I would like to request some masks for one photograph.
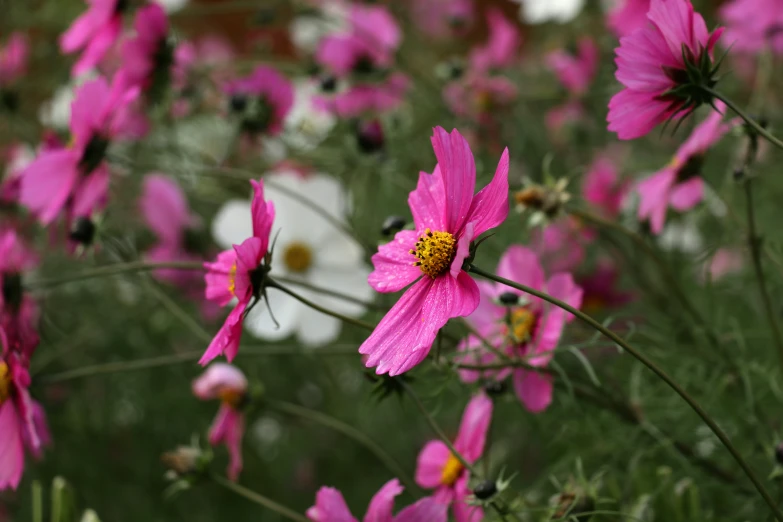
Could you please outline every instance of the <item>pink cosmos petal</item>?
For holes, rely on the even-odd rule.
[[[242,322],[245,311],[249,302],[249,298],[246,300],[240,301],[230,313],[225,322],[207,348],[205,352],[199,361],[200,365],[204,366],[220,355],[225,355],[230,363],[236,355],[238,351],[242,333]]]
[[[509,188],[508,181],[509,159],[508,149],[506,147],[501,156],[492,181],[475,195],[472,200],[466,221],[475,223],[474,235],[477,237],[485,232],[502,224],[508,216],[508,198]]]
[[[265,253],[268,249],[270,234],[275,215],[274,204],[270,201],[264,201],[264,192],[263,181],[250,180],[254,193],[253,199],[251,205],[251,214],[253,222],[253,236],[261,239],[260,250]]]
[[[651,0],[650,8],[647,17],[656,26],[663,36],[673,56],[681,56],[682,51],[681,46],[684,42],[691,49],[697,49],[699,43],[706,46],[708,35],[705,23],[701,15],[695,13],[691,1],[675,0]]]
[[[738,119],[724,124],[723,119],[726,109],[724,102],[716,101],[715,105],[716,111],[710,111],[710,115],[696,126],[684,143],[680,146],[675,155],[675,160],[678,164],[683,165],[693,156],[705,154],[712,145],[716,144],[723,136],[739,123]]]
[[[466,225],[462,234],[458,240],[456,252],[450,268],[450,275],[455,278],[459,275],[462,269],[464,262],[470,254],[470,245],[475,237],[474,233],[475,225],[472,221]]]
[[[638,212],[638,217],[640,220],[649,219],[652,232],[658,235],[663,229],[670,191],[676,180],[676,172],[671,168],[667,168],[662,171],[647,178],[638,183],[636,190],[640,197],[640,202]]]
[[[394,518],[394,522],[447,522],[447,506],[430,497],[426,497],[400,511]]]
[[[362,51],[362,47],[357,39],[348,35],[329,35],[322,39],[316,51],[315,58],[316,62],[326,67],[335,74],[341,76],[349,75],[359,55]]]
[[[669,203],[671,207],[679,211],[686,211],[691,209],[703,200],[704,192],[704,180],[700,177],[695,177],[681,183],[675,184],[669,195]]]
[[[451,454],[447,446],[441,440],[434,440],[429,442],[423,447],[418,456],[415,474],[415,480],[418,485],[424,488],[431,489],[440,486],[443,470]]]
[[[545,278],[543,269],[540,264],[537,255],[531,250],[520,245],[513,245],[506,250],[501,258],[497,270],[497,275],[535,289],[543,289],[545,286]],[[523,296],[533,304],[540,303],[540,299],[534,296],[526,294],[513,288],[503,285],[498,287],[500,293],[510,292],[518,295]]]
[[[522,369],[516,369],[513,373],[513,383],[516,394],[527,410],[533,413],[539,413],[545,410],[552,402],[553,389],[552,378],[550,375]]]
[[[408,289],[381,321],[374,331],[360,347],[359,352],[369,356],[365,363],[367,367],[375,367],[378,374],[388,373],[392,376],[405,372],[421,362],[427,355],[438,332],[450,318],[469,315],[478,306],[479,295],[476,283],[464,272],[460,272],[458,279],[448,276],[441,276],[435,279],[424,277]]]
[[[0,46],[0,85],[11,83],[21,77],[26,73],[29,48],[26,35],[20,32],[16,32],[11,34],[4,48]]]
[[[409,285],[423,275],[421,270],[413,264],[416,258],[409,251],[414,248],[418,237],[417,232],[410,230],[402,230],[396,234],[393,240],[379,247],[378,252],[372,256],[372,262],[375,269],[368,277],[368,282],[376,291],[384,293],[399,291]]]
[[[120,34],[122,27],[122,21],[120,17],[115,17],[102,26],[92,37],[89,41],[81,56],[72,69],[72,75],[78,76],[90,70],[100,63],[107,53],[117,40]]]
[[[534,352],[538,356],[530,358],[528,362],[534,366],[546,366],[552,358],[552,352],[559,343],[565,324],[573,319],[573,316],[561,308],[547,303],[532,343]],[[552,276],[546,284],[545,291],[550,295],[567,303],[577,309],[581,306],[583,289],[576,285],[570,273],[560,273]]]
[[[266,251],[263,239],[254,236],[245,240],[241,245],[234,245],[234,249],[237,254],[237,265],[235,281],[235,293],[239,298],[252,295],[253,290],[249,274],[258,267]]]
[[[194,220],[190,213],[185,194],[175,180],[163,174],[157,173],[150,173],[145,176],[142,186],[142,193],[139,204],[143,219],[149,228],[154,231],[158,238],[170,244],[179,245],[182,241],[183,234],[186,228],[193,224]]]
[[[446,231],[447,225],[444,212],[446,205],[446,196],[440,169],[437,165],[431,175],[424,172],[420,173],[416,189],[409,194],[408,201],[417,231],[424,231],[427,227],[434,231]]]
[[[393,479],[388,482],[375,494],[371,500],[367,511],[362,522],[392,522],[393,518],[392,513],[395,499],[404,489],[397,479]]]
[[[619,0],[607,17],[607,23],[612,30],[620,37],[630,34],[647,23],[647,13],[649,10],[650,0]]]
[[[192,390],[195,396],[203,400],[209,400],[218,398],[220,392],[226,389],[230,389],[242,392],[247,391],[248,384],[247,380],[243,372],[233,365],[218,362],[212,364],[196,379],[192,382]]]
[[[501,68],[511,65],[512,62],[521,43],[521,38],[517,26],[508,20],[498,8],[492,8],[487,11],[487,16],[489,40],[483,45],[473,50],[469,58],[471,66],[477,72],[487,72],[494,68]]]
[[[466,222],[472,202],[476,176],[475,164],[473,156],[468,143],[455,128],[450,135],[441,127],[437,127],[433,130],[434,134],[431,139],[437,161],[441,171],[446,199],[446,231],[459,235]]]
[[[468,462],[473,463],[481,457],[484,449],[487,434],[491,420],[493,408],[492,400],[482,393],[472,398],[464,411],[457,437],[454,443],[455,448]]]
[[[212,263],[205,263],[204,266],[208,271],[205,275],[206,288],[205,295],[206,299],[216,302],[219,306],[225,306],[232,300],[234,296],[229,290],[230,283],[229,276],[233,266],[237,261],[236,253],[234,249],[229,249],[218,254],[216,261]]]
[[[13,401],[9,400],[0,405],[0,491],[7,489],[16,489],[21,479],[24,467],[24,450],[22,438],[22,428]]]
[[[79,157],[69,148],[60,150],[42,153],[22,174],[20,202],[34,213],[43,224],[49,224],[57,217],[71,194],[80,174],[78,168]]]
[[[618,215],[625,195],[626,186],[619,183],[619,175],[616,166],[609,158],[598,158],[591,166],[583,182],[582,191],[584,199],[602,210],[605,215],[613,217]]]
[[[452,507],[454,514],[455,522],[481,522],[484,518],[483,509],[479,506],[472,506],[468,504],[467,497],[472,494],[467,484],[468,477],[465,475],[457,480],[454,486],[455,496]]]
[[[258,66],[248,77],[242,78],[226,83],[222,89],[229,95],[239,94],[258,97],[270,104],[272,109],[272,117],[266,132],[271,135],[276,135],[282,132],[285,118],[293,106],[294,98],[294,89],[292,84],[287,78],[272,67],[264,66]]]
[[[74,99],[71,105],[71,112],[69,125],[74,141],[74,146],[80,153],[84,151],[93,135],[102,131],[105,123],[104,118],[105,105],[110,93],[110,88],[104,77],[98,77],[93,80],[85,82],[75,90]]]
[[[243,467],[241,446],[245,427],[244,415],[226,404],[222,404],[209,432],[209,442],[213,445],[224,444],[228,450],[230,459],[227,471],[227,475],[230,480],[236,481]]]
[[[87,176],[82,181],[74,192],[71,204],[71,212],[73,216],[78,217],[89,216],[95,211],[104,206],[108,196],[110,173],[109,175],[108,165],[104,162],[99,165]]]
[[[307,510],[306,514],[309,519],[314,522],[357,522],[350,512],[341,493],[337,489],[328,487],[321,487],[316,495],[316,501],[315,505]]]
[[[16,390],[16,396],[14,400],[21,425],[21,432],[24,446],[34,455],[40,455],[42,451],[43,442],[41,435],[48,439],[49,434],[48,429],[43,433],[39,434],[38,428],[41,424],[39,406],[31,397],[27,388],[30,384],[30,379],[29,374],[21,365],[16,365],[14,378]],[[45,416],[42,423],[45,427]],[[20,370],[23,375],[20,379]]]
[[[563,50],[553,51],[546,56],[546,64],[557,76],[560,81],[572,94],[580,95],[586,92],[595,74],[598,63],[598,49],[592,40],[584,37],[579,43],[579,56],[573,56]]]
[[[387,7],[353,4],[349,13],[349,20],[353,28],[354,34],[372,44],[374,48],[386,51],[392,51],[400,45],[402,34],[400,29],[392,14]]]
[[[32,424],[29,432],[35,436],[28,435],[24,437],[24,441],[28,451],[36,458],[41,458],[43,447],[51,444],[51,435],[46,418],[45,410],[41,404],[33,400],[30,400],[30,407]]]
[[[607,119],[609,123],[608,130],[616,132],[620,140],[631,140],[648,134],[652,129],[667,119],[672,112],[668,110],[670,103],[657,99],[649,93],[638,92],[625,89],[614,96],[609,102],[609,111]]]
[[[459,342],[457,348],[461,355],[455,357],[455,362],[462,364],[469,364],[478,365],[490,363],[494,359],[494,355],[488,352],[483,349],[483,344],[480,339],[471,335]],[[458,371],[461,381],[467,383],[474,383],[480,379],[485,373],[479,370],[463,369],[459,369]]]

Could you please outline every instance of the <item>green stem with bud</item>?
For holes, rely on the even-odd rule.
[[[216,475],[212,475],[211,479],[217,484],[251,501],[277,513],[284,518],[290,520],[297,522],[310,522],[305,516],[294,511],[256,492],[230,481],[223,477]]]
[[[701,406],[678,384],[665,372],[649,359],[616,334],[591,317],[563,301],[535,289],[498,276],[471,264],[467,271],[490,280],[530,294],[550,303],[570,313],[593,328],[625,350],[660,378],[670,387],[691,407],[718,438],[737,462],[762,497],[768,505],[778,522],[783,522],[783,514],[776,502],[750,467],[725,433]]]

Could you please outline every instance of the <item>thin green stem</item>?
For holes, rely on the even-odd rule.
[[[710,88],[703,87],[704,91],[710,94],[723,102],[761,136],[780,149],[783,149],[783,142],[774,136],[724,95]]]
[[[778,522],[783,522],[783,514],[772,497],[728,437],[718,425],[694,399],[665,372],[649,359],[616,334],[591,317],[568,304],[547,294],[532,288],[498,276],[471,264],[468,271],[491,280],[530,294],[546,301],[572,314],[614,342],[638,360],[660,378],[680,396],[701,418],[722,443],[737,462],[770,508]]]
[[[364,433],[344,422],[323,413],[290,403],[271,399],[267,399],[264,404],[273,409],[286,414],[296,416],[317,423],[341,433],[361,444],[377,457],[405,486],[407,491],[418,498],[419,489],[413,481],[399,464],[379,445]]]
[[[230,481],[223,477],[216,475],[210,476],[214,482],[231,491],[251,501],[277,513],[284,518],[298,522],[310,522],[306,517],[256,492]]]
[[[783,338],[767,287],[761,259],[761,239],[758,234],[756,224],[754,209],[752,185],[752,180],[748,178],[745,182],[745,189],[747,213],[748,239],[749,248],[756,278],[768,322],[773,335],[773,339],[780,358],[781,368],[783,368]]]
[[[427,410],[421,400],[411,386],[402,379],[400,383],[419,409],[434,432],[448,448],[453,456],[475,477],[482,477],[476,471],[474,467],[458,452],[450,440]]]
[[[25,285],[30,289],[42,289],[49,288],[65,284],[89,279],[149,271],[160,269],[196,270],[203,271],[204,269],[203,264],[199,262],[172,262],[150,263],[142,261],[135,261],[126,263],[117,263],[84,271],[66,277],[31,281]]]
[[[320,294],[330,296],[360,305],[366,308],[371,309],[385,310],[386,308],[371,302],[365,301],[350,295],[334,290],[315,285],[295,278],[280,276],[275,276],[275,279],[281,282],[307,289]]]
[[[267,284],[268,287],[277,289],[285,293],[317,311],[336,318],[346,323],[354,325],[372,331],[375,329],[375,325],[373,325],[364,321],[343,315],[321,306],[311,301],[297,293],[271,279]]]

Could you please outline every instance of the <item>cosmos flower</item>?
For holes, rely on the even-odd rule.
[[[293,86],[289,80],[275,69],[267,66],[259,66],[247,77],[230,81],[224,85],[224,92],[231,97],[230,103],[232,111],[240,117],[242,129],[251,134],[278,135],[283,129],[284,120],[294,103],[294,93]]]
[[[397,108],[402,104],[410,83],[408,77],[401,73],[395,72],[383,81],[374,83],[358,83],[350,86],[345,90],[329,96],[324,95],[316,96],[313,101],[316,107],[328,112],[332,113],[341,118],[350,118],[358,116],[364,113],[377,114],[389,111]]]
[[[630,34],[647,24],[647,13],[650,8],[650,0],[615,0],[611,10],[607,13],[606,20],[608,26],[619,38]]]
[[[250,180],[254,193],[249,220],[252,230],[244,239],[218,255],[214,263],[205,263],[206,298],[224,307],[237,298],[237,303],[199,361],[200,365],[205,365],[219,355],[225,355],[229,362],[233,360],[239,349],[242,331],[242,324],[252,299],[258,301],[262,290],[260,281],[266,273],[266,267],[262,265],[269,246],[271,228],[275,217],[274,205],[264,199],[264,189],[263,182]]]
[[[168,46],[167,39],[169,29],[166,14],[162,7],[157,4],[152,4],[142,7],[137,13],[134,22],[135,36],[124,41],[122,48],[122,57],[121,68],[116,74],[121,75],[128,88],[137,86],[144,90],[152,86],[159,70],[166,74],[173,60],[172,51]]]
[[[366,300],[372,297],[372,290],[367,283],[369,269],[363,260],[363,251],[356,241],[334,225],[344,222],[348,196],[343,187],[337,180],[325,174],[280,171],[267,176],[266,198],[273,203],[277,212],[275,226],[279,230],[275,244],[275,251],[270,275],[319,287],[334,288],[359,300]],[[337,338],[342,328],[342,321],[316,311],[288,295],[270,287],[267,293],[268,303],[260,303],[249,312],[245,321],[245,327],[251,335],[269,340],[281,340],[294,334],[301,343],[311,347],[324,345]],[[216,216],[212,226],[213,237],[220,246],[236,243],[246,234],[249,211],[247,201],[235,200],[226,203]],[[364,315],[365,307],[356,303],[332,297],[294,285],[290,286],[310,301],[347,316],[356,317]]]
[[[624,140],[634,139],[646,135],[657,125],[672,118],[679,119],[688,115],[700,104],[711,101],[711,97],[702,89],[713,87],[716,82],[712,53],[716,43],[723,32],[722,27],[709,34],[701,14],[695,13],[690,0],[651,0],[651,7],[647,16],[649,23],[621,40],[620,47],[616,49],[617,79],[625,88],[613,96],[609,103],[608,128]]]
[[[716,102],[715,106],[717,110],[712,112],[706,119],[695,128],[687,140],[681,145],[671,162],[661,170],[639,182],[636,188],[640,200],[637,217],[641,220],[649,220],[651,231],[659,235],[663,229],[667,208],[671,206],[675,210],[682,212],[692,209],[704,198],[704,183],[701,175],[701,168],[706,152],[737,124],[738,120],[723,123],[723,113],[726,106],[721,102]]]
[[[0,391],[0,490],[17,488],[24,470],[25,452],[29,453],[36,458],[40,458],[44,446],[50,442],[50,436],[42,406],[31,398],[28,389],[31,383],[28,367],[24,357],[8,348],[2,328],[0,328]]]
[[[29,51],[27,39],[23,33],[15,32],[9,37],[4,46],[0,47],[0,88],[5,87],[15,82],[26,74]]]
[[[481,507],[468,505],[466,498],[471,494],[468,484],[470,473],[456,456],[452,454],[448,446],[440,440],[431,440],[424,446],[418,456],[415,478],[418,485],[427,489],[435,489],[434,498],[439,502],[451,506],[457,522],[480,522],[483,518],[483,511]],[[471,465],[481,458],[484,448],[492,416],[493,406],[491,399],[482,393],[473,397],[465,408],[456,439],[453,444],[455,450]]]
[[[524,20],[531,24],[539,24],[551,21],[559,23],[566,23],[571,21],[576,18],[584,6],[586,0],[513,0],[517,3],[521,4],[521,13]]]
[[[518,54],[521,43],[521,36],[517,25],[506,18],[498,8],[490,8],[487,12],[487,20],[489,39],[482,45],[478,46],[471,51],[469,58],[470,66],[474,72],[487,73],[494,69],[499,69],[511,66]]]
[[[0,228],[0,329],[4,332],[7,348],[29,358],[37,346],[39,338],[37,331],[37,325],[39,313],[38,307],[34,300],[22,288],[22,275],[34,269],[38,264],[38,258],[33,251],[28,248],[14,230],[10,228]]]
[[[122,14],[127,5],[127,0],[86,0],[90,7],[87,11],[77,18],[65,33],[61,35],[59,42],[61,50],[68,55],[81,50],[83,51],[81,56],[72,69],[72,76],[79,76],[99,64],[106,54],[118,39],[122,28]]]
[[[214,420],[209,432],[209,441],[211,445],[225,444],[228,451],[230,459],[226,475],[232,480],[236,482],[243,467],[242,452],[242,440],[245,429],[245,416],[242,409],[248,402],[248,382],[241,370],[229,364],[223,363],[214,363],[209,366],[200,377],[193,381],[192,387],[193,395],[202,400],[220,399],[221,403],[218,413]]]
[[[366,355],[366,367],[375,367],[378,374],[398,375],[416,366],[427,356],[438,331],[450,318],[470,315],[479,304],[478,286],[463,268],[463,264],[470,254],[470,245],[478,236],[502,223],[508,215],[508,150],[504,150],[491,183],[474,196],[476,171],[473,155],[467,142],[457,130],[447,133],[443,128],[437,127],[431,140],[438,162],[432,174],[420,173],[417,188],[410,193],[408,200],[414,220],[415,230],[404,230],[397,233],[392,241],[382,246],[372,259],[375,269],[369,276],[369,284],[379,292],[395,292],[411,285],[360,347],[359,352]]]
[[[630,187],[630,182],[621,180],[616,166],[612,160],[605,156],[599,156],[594,161],[585,175],[582,185],[582,193],[584,200],[591,204],[603,216],[609,218],[617,218],[620,214],[623,203]]]
[[[570,94],[578,97],[586,93],[596,74],[599,61],[599,50],[591,38],[583,38],[579,41],[577,54],[573,55],[562,49],[551,52],[545,57],[545,63],[555,74],[563,86],[568,90]]]
[[[726,24],[725,40],[727,45],[736,51],[756,54],[770,48],[775,54],[783,54],[783,0],[732,0],[722,5],[719,12],[721,18]]]
[[[479,308],[466,319],[481,336],[497,348],[512,357],[523,358],[530,366],[543,369],[547,367],[558,344],[566,323],[574,319],[571,314],[540,299],[498,283],[479,282],[480,296]],[[570,273],[559,272],[546,279],[537,255],[531,250],[519,245],[511,245],[502,256],[497,269],[498,275],[546,293],[578,309],[582,302],[582,289],[576,285]],[[551,377],[542,371],[523,368],[516,368],[485,372],[483,376],[503,380],[512,372],[515,392],[522,403],[529,411],[536,413],[544,410],[551,404],[553,387]],[[497,356],[482,346],[477,338],[470,338],[459,346],[460,350],[465,352],[460,362],[488,364],[496,361]],[[464,382],[473,382],[482,376],[481,372],[463,369],[461,376]]]
[[[452,37],[465,36],[473,24],[475,16],[475,9],[472,0],[434,0],[423,2],[414,0],[410,2],[411,14],[411,20],[416,24],[418,29],[429,38],[443,39]]]

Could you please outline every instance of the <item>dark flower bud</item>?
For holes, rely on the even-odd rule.
[[[778,464],[783,465],[783,443],[779,443],[775,450],[775,458]]]
[[[230,103],[230,107],[233,112],[239,113],[244,111],[247,106],[247,101],[248,101],[246,96],[242,94],[235,94],[231,96]]]
[[[384,236],[390,236],[401,230],[405,227],[406,223],[405,219],[399,216],[389,216],[384,220],[381,231]]]
[[[733,172],[733,179],[736,181],[741,181],[745,176],[745,171],[744,167],[738,167],[740,168],[736,168]]]
[[[360,122],[357,127],[357,145],[362,152],[369,154],[382,150],[384,146],[385,140],[382,126],[378,120],[372,120],[365,122]]]
[[[1,291],[3,300],[11,310],[18,310],[21,305],[23,296],[23,290],[21,276],[19,273],[5,273],[1,279],[2,284]]]
[[[374,63],[371,57],[367,55],[361,55],[355,62],[353,68],[353,72],[360,75],[366,75],[372,73],[375,69]]]
[[[502,304],[508,306],[512,306],[518,304],[519,300],[519,295],[510,291],[502,293],[498,298],[498,301]]]
[[[484,480],[477,485],[473,490],[474,495],[480,500],[486,500],[490,498],[497,493],[498,489],[495,482],[490,480]]]
[[[337,86],[337,80],[333,75],[322,76],[320,86],[321,90],[325,92],[334,92]]]
[[[91,245],[95,237],[96,227],[93,221],[88,217],[78,217],[72,224],[69,234],[69,239],[86,246]]]
[[[489,380],[483,384],[483,388],[486,394],[491,397],[497,397],[502,395],[506,392],[507,388],[505,381]]]

